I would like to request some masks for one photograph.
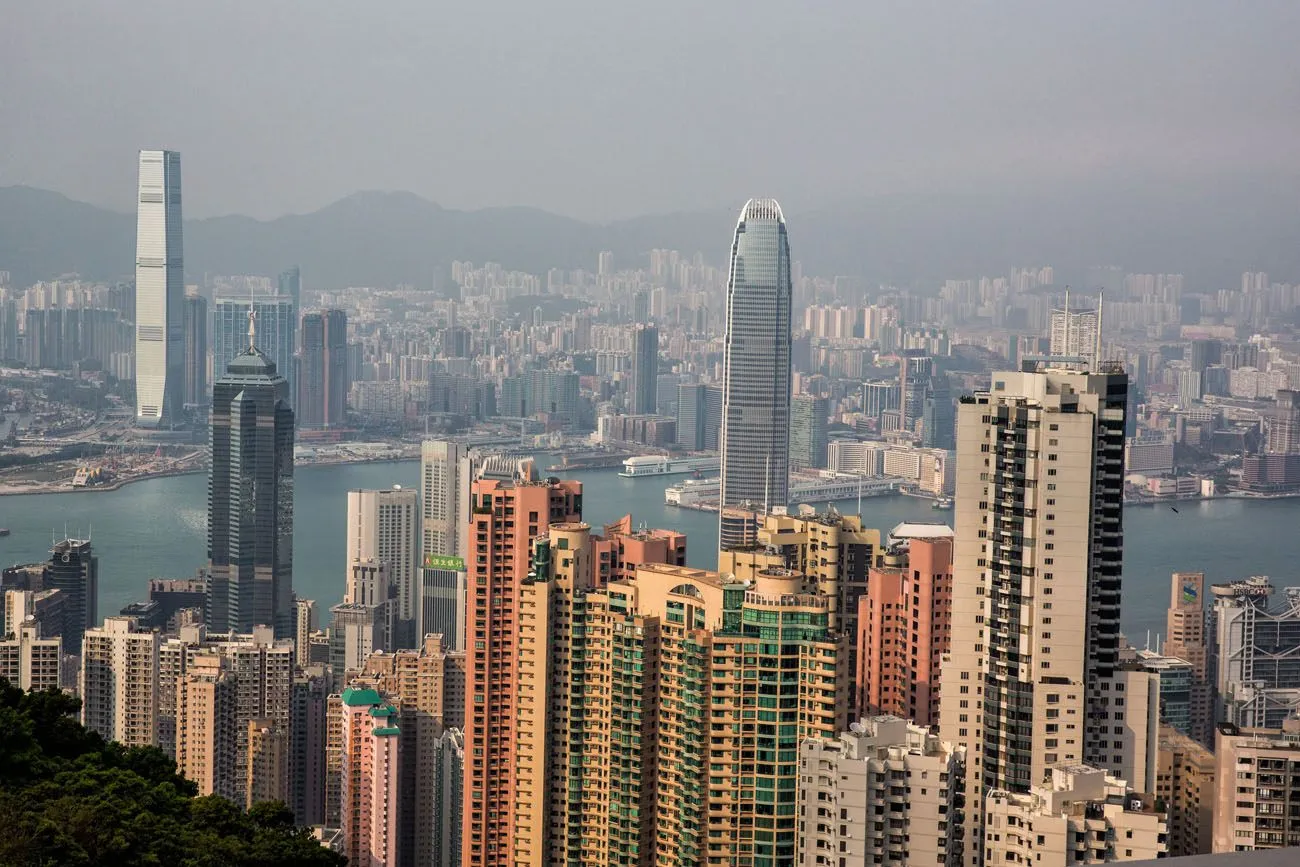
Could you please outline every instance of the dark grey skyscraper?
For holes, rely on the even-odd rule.
[[[65,539],[54,544],[51,549],[51,556],[44,575],[44,589],[59,590],[64,598],[64,626],[61,634],[65,653],[80,654],[85,631],[98,625],[97,609],[98,587],[98,559],[93,555],[90,540]]]
[[[773,199],[751,199],[745,206],[737,223],[731,254],[725,338],[721,500],[724,507],[746,503],[763,508],[788,505],[788,460],[791,390],[791,272],[786,226],[779,204]]]
[[[922,427],[922,447],[950,450],[955,449],[955,411],[947,374],[937,373],[930,378],[925,392]]]
[[[301,322],[301,350],[298,357],[299,369],[297,379],[298,396],[295,408],[297,423],[304,428],[329,428],[342,426],[346,420],[346,400],[348,389],[347,362],[347,318],[344,310],[332,309],[316,313],[303,314]]]
[[[634,330],[631,377],[628,406],[632,414],[654,414],[657,410],[657,381],[659,356],[658,345],[658,330],[654,326],[639,326]]]
[[[208,312],[207,301],[202,296],[186,294],[183,312],[184,344],[184,402],[190,406],[202,406],[208,403],[209,397],[207,381],[208,329]]]
[[[828,455],[828,427],[829,401],[825,396],[800,395],[793,397],[790,442],[790,469],[795,470],[820,469],[826,467]]]
[[[248,632],[256,625],[272,625],[277,638],[294,636],[294,610],[292,591],[293,477],[294,417],[288,401],[289,385],[270,358],[254,347],[253,323],[250,317],[248,348],[233,359],[214,385],[211,418],[211,463],[208,499],[208,556],[209,562],[208,623],[211,630]]]
[[[677,426],[677,442],[680,447],[688,451],[703,450],[705,441],[705,426],[707,417],[706,386],[701,384],[682,383],[678,387]]]

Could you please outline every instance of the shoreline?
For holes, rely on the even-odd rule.
[[[135,476],[128,478],[115,480],[105,485],[78,487],[63,486],[44,488],[20,489],[0,489],[0,498],[11,496],[30,496],[37,495],[112,492],[135,483],[165,478],[206,473],[207,467],[172,470]],[[399,463],[410,461],[418,461],[419,457],[384,457],[367,459],[314,461],[309,463],[295,464],[295,472],[304,468],[359,464]]]

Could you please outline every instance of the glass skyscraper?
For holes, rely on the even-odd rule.
[[[727,299],[722,440],[721,504],[726,507],[748,503],[762,509],[788,505],[788,464],[791,388],[791,271],[786,226],[779,204],[773,199],[751,199],[744,207],[737,224],[731,254]]]
[[[225,373],[214,383],[211,416],[211,461],[208,498],[208,544],[209,576],[207,624],[214,632],[250,632],[255,625],[273,626],[276,637],[293,637],[295,622],[292,580],[294,416],[288,401],[289,387],[273,360],[252,344],[252,327],[244,351],[227,364]]]
[[[139,153],[137,242],[136,259],[136,423],[153,428],[180,420],[183,406],[184,338],[182,312],[184,301],[184,281],[182,240],[180,153],[172,151],[146,150]]]
[[[297,396],[294,358],[297,348],[297,319],[296,304],[291,296],[272,296],[255,299],[243,298],[217,298],[212,335],[214,376],[225,370],[227,365],[248,348],[246,336],[250,306],[256,314],[259,349],[274,362],[277,371],[288,382],[289,388],[286,403],[294,407]]]

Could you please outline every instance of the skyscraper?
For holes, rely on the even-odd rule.
[[[208,328],[208,308],[206,299],[196,294],[187,294],[184,300],[183,328],[184,332],[184,403],[188,406],[206,406],[210,397],[207,384]]]
[[[276,637],[293,638],[295,622],[292,583],[294,419],[288,400],[288,383],[278,372],[275,362],[254,346],[254,319],[249,318],[247,347],[229,365],[214,385],[211,418],[211,460],[208,497],[208,557],[209,584],[207,622],[212,630],[250,632],[256,625],[272,625]]]
[[[1155,765],[1128,755],[1107,737],[1114,717],[1126,710],[1111,699],[1145,673],[1119,671],[1119,623],[1122,544],[1123,456],[1127,377],[1120,371],[1091,374],[1064,366],[1042,366],[1030,372],[994,372],[991,388],[959,406],[951,639],[940,686],[940,731],[967,750],[967,864],[983,863],[979,847],[985,798],[990,791],[1025,793],[1048,782],[1053,766],[1086,763],[1103,769]]]
[[[92,554],[91,541],[68,538],[52,545],[50,559],[45,569],[44,586],[46,590],[58,590],[64,597],[64,623],[62,633],[64,653],[81,654],[84,633],[98,624],[98,558]]]
[[[288,382],[289,390],[285,402],[296,410],[296,378],[294,372],[298,322],[295,305],[291,297],[283,296],[252,298],[217,298],[215,306],[212,339],[214,375],[220,375],[227,365],[247,349],[247,326],[251,309],[257,320],[258,348],[274,363],[277,371]]]
[[[825,397],[812,395],[798,395],[792,398],[790,432],[790,453],[789,464],[791,470],[804,470],[825,468],[827,464],[829,400]]]
[[[348,562],[371,561],[382,563],[387,567],[388,580],[396,591],[396,619],[410,626],[399,631],[413,631],[417,612],[421,560],[420,553],[421,517],[419,495],[415,490],[398,487],[388,490],[349,490],[346,534]],[[399,644],[411,645],[411,636],[399,636]],[[369,603],[373,600],[349,599],[345,601]],[[393,646],[385,646],[385,650],[394,650]]]
[[[181,186],[180,154],[174,151],[144,150],[139,153],[139,168],[136,273],[136,424],[144,426],[168,425],[180,419],[183,404],[184,348],[183,306],[184,302],[184,277],[182,243]]]
[[[1210,669],[1209,648],[1206,636],[1205,597],[1205,573],[1173,573],[1171,584],[1171,599],[1167,614],[1167,633],[1163,651],[1165,655],[1184,660],[1192,666],[1189,702],[1190,706],[1189,735],[1202,744],[1211,746],[1214,741],[1214,672]]]
[[[332,428],[342,426],[346,420],[346,403],[348,388],[347,365],[347,318],[344,310],[331,309],[316,313],[303,314],[301,321],[301,350],[298,356],[297,398],[295,413],[300,428]]]
[[[633,344],[631,378],[628,399],[628,406],[631,414],[654,414],[657,410],[657,382],[659,355],[657,328],[649,325],[641,325],[633,330]]]
[[[923,447],[948,450],[955,449],[955,416],[954,405],[947,374],[937,373],[930,378],[925,391],[921,443]]]
[[[789,249],[784,217],[775,199],[750,199],[742,210],[736,227],[731,253],[724,354],[724,402],[721,439],[722,460],[720,500],[722,507],[746,504],[765,509],[788,504],[788,465],[791,389],[791,286]]]
[[[686,451],[696,451],[704,449],[705,427],[707,417],[706,386],[696,383],[683,383],[678,385],[677,428],[677,444]]]
[[[421,444],[421,531],[422,557],[417,604],[416,624],[417,638],[433,633],[441,633],[448,648],[464,649],[462,629],[466,600],[464,539],[469,530],[469,510],[472,461],[466,446],[452,442],[429,440]]]
[[[299,266],[295,265],[279,274],[277,280],[277,291],[280,296],[291,298],[296,309],[300,304],[301,282],[301,274]]]
[[[1100,361],[1102,324],[1102,303],[1099,296],[1096,309],[1083,308],[1071,309],[1068,289],[1065,294],[1065,302],[1062,308],[1052,310],[1050,318],[1050,356],[1081,359],[1092,370],[1097,370]]]
[[[519,612],[521,588],[531,569],[531,540],[547,533],[550,524],[581,520],[582,486],[577,482],[540,480],[531,461],[520,461],[513,480],[481,478],[472,482],[468,550],[483,551],[468,565],[473,592],[466,617],[466,634],[475,636],[475,644],[466,641],[469,668],[465,733],[463,863],[477,867],[516,864],[514,848],[519,834],[541,834],[541,828],[520,829],[517,824],[516,791],[520,769],[516,757],[519,732],[520,616],[503,617],[503,611]]]

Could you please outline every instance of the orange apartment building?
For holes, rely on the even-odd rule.
[[[519,655],[519,589],[529,573],[532,540],[548,533],[549,525],[581,520],[582,483],[539,479],[530,461],[523,461],[514,479],[480,478],[471,483],[469,535],[465,546],[468,581],[465,647],[467,667],[462,827],[463,861],[466,867],[513,866],[516,823]]]
[[[937,725],[939,714],[939,681],[943,654],[948,650],[950,634],[953,550],[952,537],[914,538],[884,554],[881,565],[871,569],[866,592],[859,600],[857,690],[860,717],[891,715],[910,720],[921,726]]]

